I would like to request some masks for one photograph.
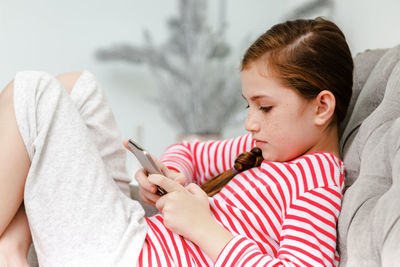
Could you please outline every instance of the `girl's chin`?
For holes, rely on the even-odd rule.
[[[270,146],[256,146],[259,147],[261,149],[264,160],[272,162],[283,162],[286,160],[283,155],[282,155],[278,153],[273,153],[272,147]]]
[[[262,153],[264,160],[269,161],[274,161],[274,158],[268,151],[262,150]]]
[[[264,160],[271,162],[283,162],[287,160],[283,159],[280,157],[271,153],[271,151],[266,151],[262,150],[262,153]]]

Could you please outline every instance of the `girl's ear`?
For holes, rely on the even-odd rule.
[[[315,99],[316,108],[315,119],[315,124],[319,126],[322,126],[326,124],[329,124],[334,115],[335,108],[336,102],[335,97],[332,93],[332,92],[326,90],[322,90]]]

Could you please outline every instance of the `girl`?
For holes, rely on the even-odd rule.
[[[147,177],[142,170],[137,173],[141,196],[146,202],[156,205],[162,214],[145,219],[138,203],[122,195],[111,178],[122,177],[117,163],[110,164],[106,156],[115,153],[109,144],[118,138],[110,133],[100,137],[94,134],[107,130],[100,125],[110,120],[108,113],[94,107],[89,100],[94,94],[81,92],[92,86],[74,86],[70,98],[56,80],[45,74],[33,72],[18,73],[13,83],[5,89],[0,98],[0,125],[8,125],[0,134],[0,143],[14,148],[5,165],[5,151],[0,151],[1,198],[0,233],[15,220],[14,215],[22,200],[21,190],[25,190],[24,203],[39,261],[43,266],[114,266],[142,265],[151,266],[215,266],[291,265],[330,266],[339,264],[336,249],[336,226],[342,194],[344,171],[338,148],[338,128],[345,115],[351,96],[353,63],[344,35],[334,23],[320,18],[313,20],[298,20],[276,25],[256,40],[245,53],[242,63],[242,93],[249,106],[245,127],[250,133],[244,136],[224,141],[184,143],[170,146],[163,156],[161,166],[165,175],[151,175]],[[155,184],[163,187],[169,193],[162,197],[155,194]],[[220,172],[225,172],[213,179],[209,178]],[[14,110],[11,104],[14,94]],[[97,118],[108,117],[105,121]]]

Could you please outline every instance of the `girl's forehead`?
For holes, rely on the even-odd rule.
[[[242,71],[241,75],[242,81],[242,90],[244,94],[248,94],[252,95],[257,94],[262,94],[271,96],[271,97],[275,95],[285,93],[283,92],[289,89],[283,85],[277,77],[273,76],[267,76],[261,75],[255,68],[252,68]]]
[[[260,59],[253,62],[249,63],[247,67],[241,72],[242,83],[251,83],[249,84],[260,83],[275,84],[283,87],[283,83],[280,78],[276,70],[274,70],[272,66],[266,62],[268,60],[264,60]]]
[[[248,63],[245,69],[246,70],[250,70],[250,69],[258,72],[258,75],[266,77],[270,77],[277,76],[276,74],[276,70],[273,65],[269,59],[270,58],[268,53],[261,57]]]

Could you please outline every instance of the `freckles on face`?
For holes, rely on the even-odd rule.
[[[302,101],[303,99],[297,96],[297,94],[292,91],[287,91],[285,94],[285,98],[282,98],[276,105],[275,113],[271,113],[263,128],[258,134],[268,142],[270,146],[263,150],[264,154],[269,156],[264,158],[266,159],[276,161],[287,161],[303,154],[309,144],[310,138],[311,136],[309,130],[312,126],[312,122],[309,117],[306,109],[307,104]]]
[[[255,138],[259,137],[267,142],[268,145],[262,149],[265,160],[284,162],[293,159],[303,154],[311,144],[312,138],[312,131],[308,131],[312,128],[312,122],[304,111],[304,107],[301,102],[291,99],[289,95],[284,101],[289,104],[284,104],[280,102],[276,104],[275,113],[271,113],[268,119],[266,119],[259,133],[253,133]]]

